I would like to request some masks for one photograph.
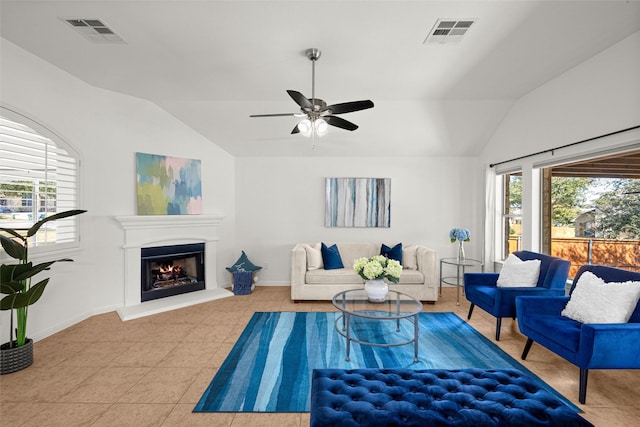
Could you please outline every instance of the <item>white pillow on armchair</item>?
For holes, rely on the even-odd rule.
[[[587,270],[580,277],[561,315],[583,323],[609,324],[614,323],[627,323],[633,313],[640,297],[640,282],[606,282]]]
[[[536,287],[538,281],[540,270],[541,260],[533,260],[523,261],[514,254],[510,254],[505,261],[499,275],[497,282],[497,287]]]

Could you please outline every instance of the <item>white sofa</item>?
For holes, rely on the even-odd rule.
[[[336,294],[344,290],[364,288],[364,281],[353,269],[353,263],[356,258],[369,257],[380,254],[381,243],[370,243],[336,243],[341,256],[344,268],[339,269],[325,270],[321,260],[320,249],[320,243],[299,243],[291,250],[291,299],[296,301],[301,300],[330,300]],[[421,245],[403,244],[403,255],[402,259],[403,271],[398,284],[389,283],[389,288],[408,294],[421,301],[436,302],[438,297],[437,251]]]

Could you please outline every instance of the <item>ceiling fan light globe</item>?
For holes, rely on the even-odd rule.
[[[310,120],[308,119],[304,119],[298,124],[298,128],[300,132],[303,136],[309,137],[311,135],[312,131],[312,124]]]
[[[314,122],[315,129],[318,135],[321,136],[326,134],[328,130],[328,123],[323,119],[319,119]]]

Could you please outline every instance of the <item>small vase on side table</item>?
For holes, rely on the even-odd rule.
[[[458,241],[459,245],[458,250],[457,257],[456,259],[458,263],[464,263],[465,261],[465,255],[463,241],[459,240]]]

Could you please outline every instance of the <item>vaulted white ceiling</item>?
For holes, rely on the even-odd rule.
[[[640,1],[310,1],[190,1],[186,0],[28,1],[1,0],[1,36],[94,86],[150,100],[235,156],[387,156],[477,155],[515,100],[640,29]],[[332,127],[312,151],[307,137],[289,134],[299,119],[293,117],[249,118],[250,114],[298,112],[297,106],[285,91],[292,88],[311,98],[311,63],[303,53],[313,46],[323,51],[316,65],[316,96],[330,104],[365,99],[373,100],[375,108],[341,115],[361,127],[353,132]],[[124,39],[124,43],[95,43],[73,31],[61,18],[93,18],[101,20]],[[437,19],[475,19],[470,31],[456,44],[423,44]]]

